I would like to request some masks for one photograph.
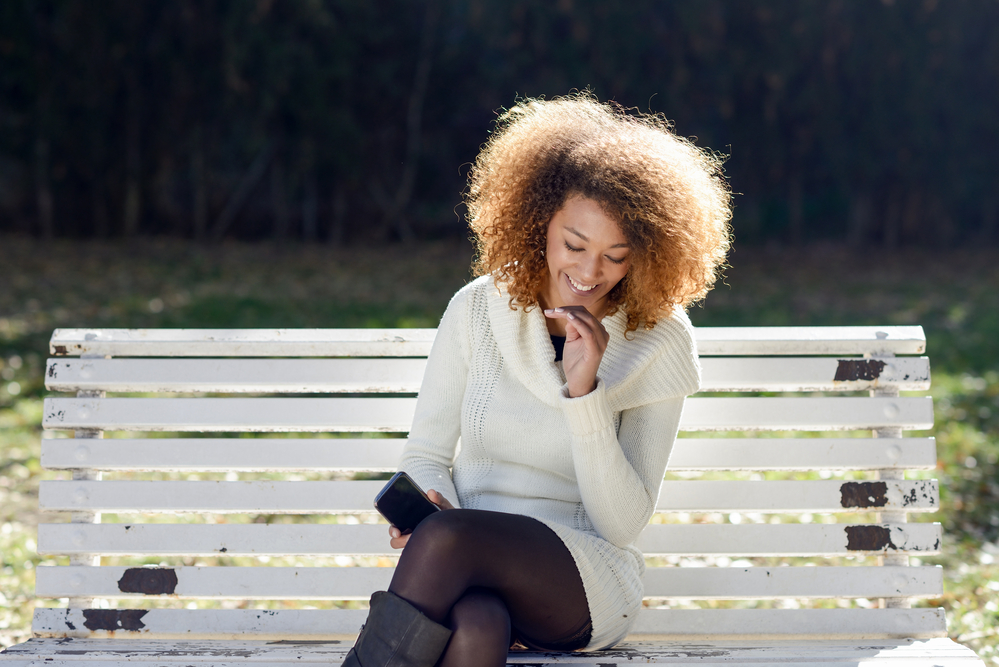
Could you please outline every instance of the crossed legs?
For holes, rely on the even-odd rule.
[[[439,663],[442,667],[505,666],[508,649],[515,638],[530,646],[555,650],[571,650],[585,646],[589,641],[590,619],[584,589],[573,558],[557,535],[541,522],[521,515],[465,509],[442,511],[427,518],[415,530],[401,556],[389,590],[421,610],[429,619],[452,628],[452,637]]]

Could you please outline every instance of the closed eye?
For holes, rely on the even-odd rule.
[[[564,241],[564,244],[567,249],[572,252],[581,252],[584,250],[581,248],[579,248],[571,246],[571,245]]]
[[[619,265],[624,263],[626,258],[617,259],[609,256],[606,256],[608,260],[615,264]]]

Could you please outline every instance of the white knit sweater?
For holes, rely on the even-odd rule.
[[[568,398],[561,362],[554,362],[554,351],[541,309],[510,309],[509,296],[486,275],[456,293],[440,323],[420,392],[413,425],[400,465],[422,488],[439,490],[454,506],[522,514],[541,520],[563,540],[580,570],[594,628],[588,650],[609,647],[623,639],[641,606],[644,558],[632,545],[652,515],[677,431],[685,396],[699,389],[700,371],[691,323],[681,310],[652,328],[624,336],[626,317],[622,311],[602,321],[611,336],[598,373],[597,389],[582,397]]]

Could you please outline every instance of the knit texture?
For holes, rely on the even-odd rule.
[[[457,507],[522,514],[542,521],[563,540],[575,561],[583,581],[594,629],[587,651],[611,646],[623,639],[641,607],[644,556],[632,545],[653,514],[686,397],[699,388],[700,372],[692,326],[681,309],[649,331],[640,330],[625,336],[626,318],[622,311],[602,321],[611,336],[598,372],[597,389],[582,397],[569,398],[561,363],[556,361],[542,310],[510,309],[508,293],[486,275],[457,292],[442,318],[428,362],[411,430],[400,465],[424,490],[435,489]]]

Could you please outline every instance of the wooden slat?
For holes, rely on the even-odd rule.
[[[819,639],[929,638],[947,636],[943,609],[866,609],[734,610],[730,609],[678,610],[642,609],[629,637],[635,639],[673,639],[677,640],[810,638]],[[258,639],[281,640],[352,639],[366,618],[366,610],[211,610],[153,609],[126,619],[136,629],[114,628],[115,637],[122,638],[199,640],[204,639]],[[107,637],[109,630],[90,630],[86,625],[99,626],[80,609],[36,609],[32,629],[37,637]],[[612,659],[613,650],[600,656]],[[104,614],[105,619],[112,621],[115,614]]]
[[[292,357],[393,356],[424,357],[429,355],[436,329],[55,329],[50,341],[50,353],[55,356],[75,356],[83,354],[106,356],[195,357],[219,356],[238,357]]]
[[[45,382],[48,389],[54,391],[100,390],[113,392],[309,393],[417,393],[422,382],[426,361],[420,359],[81,359],[58,358],[48,360]],[[929,389],[930,375],[928,359],[907,357],[883,359],[841,358],[708,358],[702,360],[702,391],[854,391],[889,386],[908,391]]]
[[[817,357],[812,358],[788,357],[741,358],[735,357],[706,357],[701,360],[703,376],[701,391],[780,392],[809,391],[858,391],[890,386],[903,391],[917,391],[928,390],[930,386],[930,367],[927,357],[905,357],[878,359]]]
[[[411,424],[416,398],[304,398],[115,398],[99,399],[49,398],[44,400],[43,427],[49,429],[87,429],[145,431],[255,431],[260,432],[383,431],[406,432]],[[932,398],[837,397],[779,398],[738,397],[734,398],[693,398],[686,400],[680,429],[692,431],[777,430],[847,430],[895,427],[906,429],[928,429],[933,426]]]
[[[41,481],[38,506],[44,511],[88,511],[133,514],[140,513],[245,513],[324,514],[373,511],[373,500],[385,483],[381,481]],[[667,481],[662,486],[657,506],[659,512],[754,512],[767,513],[900,511],[931,512],[939,508],[939,493],[936,480],[838,481]]]
[[[193,556],[266,556],[399,555],[389,547],[386,525],[249,524],[193,525],[163,524],[40,524],[38,530],[38,552],[50,555],[71,554]],[[929,555],[939,552],[941,535],[940,524],[910,523],[906,524],[862,525],[825,524],[649,525],[635,544],[645,555],[833,556],[855,555],[863,553],[906,553]]]
[[[627,640],[610,650],[569,653],[514,651],[507,657],[508,665],[628,665],[641,659],[643,663],[689,665],[779,665],[783,667],[858,667],[897,667],[985,666],[972,651],[945,637],[922,639],[866,639],[860,643],[851,637],[829,640],[796,637],[777,640],[733,640],[719,639],[680,641]],[[22,667],[69,662],[96,667],[126,667],[137,664],[226,667],[249,664],[262,667],[298,665],[339,665],[352,645],[351,641],[294,641],[272,642],[258,639],[212,640],[170,640],[144,639],[123,644],[119,639],[76,638],[70,641],[53,638],[33,638],[0,654],[10,667]],[[871,610],[891,617],[894,610]]]
[[[925,352],[925,335],[921,326],[894,326],[888,327],[866,326],[838,326],[836,327],[699,327],[695,330],[699,354],[703,356],[837,355],[890,354],[921,354]]]
[[[223,438],[81,439],[42,439],[41,466],[50,469],[91,469],[115,471],[299,472],[395,472],[405,443],[404,438]]]
[[[50,342],[50,352],[55,356],[73,356],[84,354],[107,356],[195,357],[208,356],[251,357],[309,356],[427,356],[435,334],[433,329],[55,329]],[[869,353],[920,354],[925,352],[925,335],[921,326],[855,327],[702,327],[695,329],[699,353],[706,356],[791,355],[861,355]]]
[[[425,359],[397,358],[369,359],[84,359],[56,358],[47,360],[46,387],[52,391],[103,390],[113,392],[203,392],[226,393],[417,393],[427,364]]]
[[[92,469],[112,471],[303,472],[395,472],[405,441],[399,438],[321,438],[228,438],[84,439],[42,439],[41,464],[46,469]],[[935,439],[931,438],[874,439],[870,438],[681,438],[676,441],[669,463],[669,472],[742,470],[772,470],[795,471],[815,470],[934,469],[937,463]]]
[[[163,567],[153,568],[40,566],[36,571],[36,596],[53,598],[90,597],[121,599],[166,596],[188,599],[367,600],[374,591],[387,589],[394,571],[391,567]],[[930,597],[942,595],[942,567],[830,567],[715,567],[693,568],[664,567],[648,568],[644,574],[645,598],[694,599],[729,599]]]

